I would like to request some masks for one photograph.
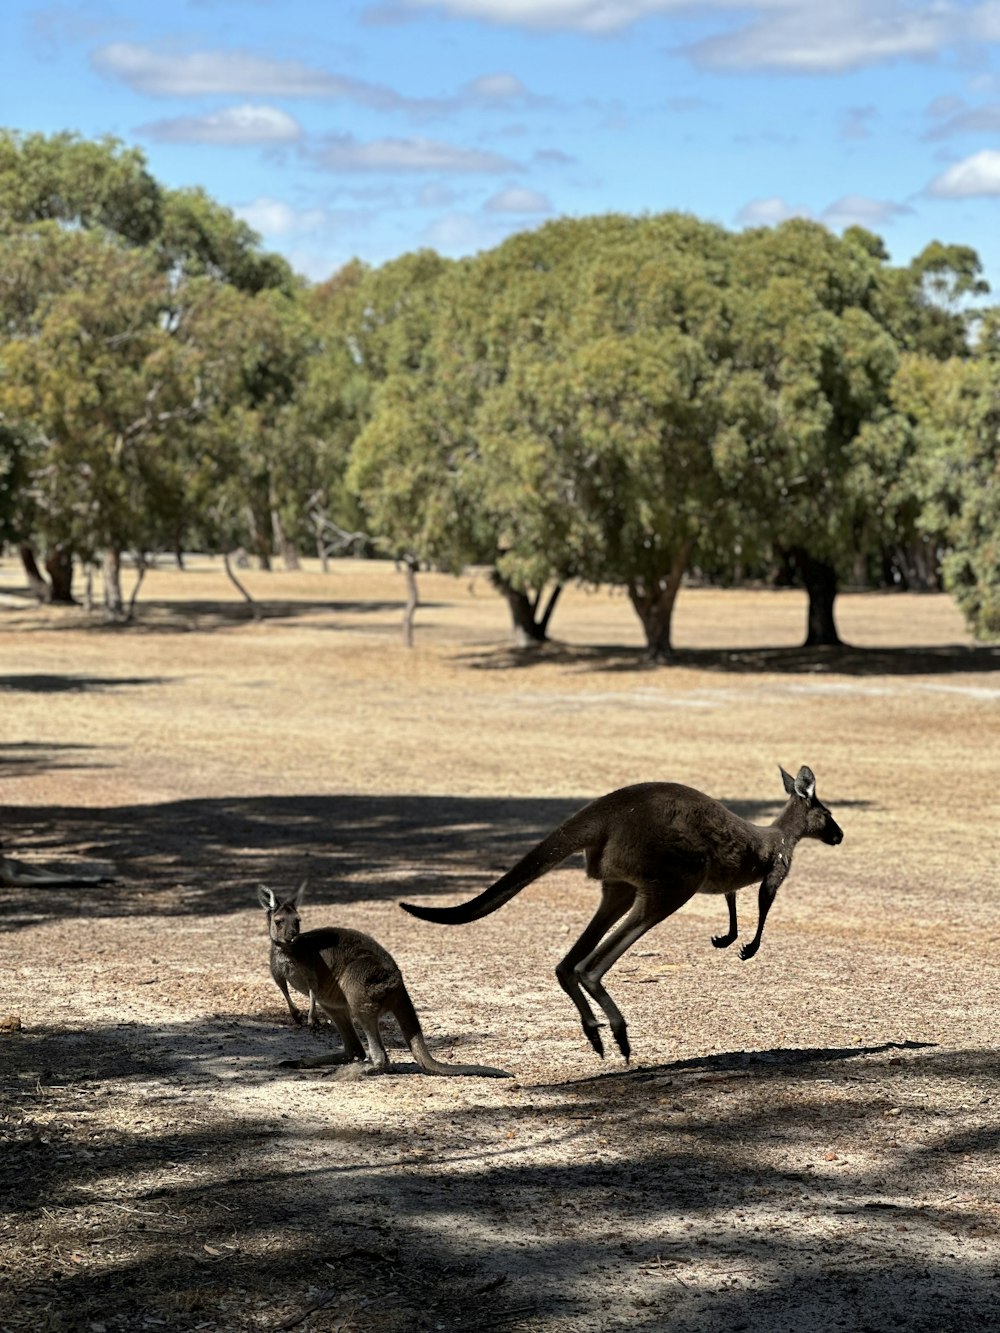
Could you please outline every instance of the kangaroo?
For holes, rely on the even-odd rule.
[[[269,930],[270,946],[270,969],[272,977],[283,995],[293,1021],[297,1026],[303,1023],[303,1014],[290,997],[289,985],[298,992],[309,997],[308,1026],[313,1030],[317,1024],[317,1009],[315,996],[303,971],[293,963],[289,956],[280,949]],[[267,912],[269,919],[290,914],[298,921],[299,907],[308,881],[304,881],[291,897],[284,902],[279,902],[273,892],[263,884],[258,887],[258,899]]]
[[[590,923],[556,968],[557,980],[578,1009],[584,1033],[599,1056],[605,1055],[599,1025],[585,995],[596,1001],[608,1020],[619,1050],[628,1062],[631,1052],[625,1019],[602,984],[602,977],[643,934],[680,908],[696,893],[724,893],[729,911],[729,932],[711,939],[716,948],[726,948],[738,938],[736,891],[759,880],[757,929],[753,938],[739,949],[745,961],[757,954],[770,905],[789,871],[794,846],[806,836],[836,846],[844,837],[828,808],[817,799],[814,773],[803,765],[794,779],[781,767],[780,771],[789,800],[771,826],[761,827],[744,820],[713,798],[682,784],[651,782],[628,786],[596,799],[564,822],[483,893],[465,903],[449,907],[425,907],[403,902],[401,908],[422,920],[452,924],[471,922],[491,913],[575,852],[584,851],[587,877],[601,880],[602,899]]]
[[[301,890],[282,903],[270,889],[260,885],[258,896],[266,910],[272,954],[272,974],[282,990],[281,978],[301,992],[310,994],[311,1005],[316,1004],[331,1020],[343,1040],[344,1051],[298,1061],[283,1061],[284,1065],[299,1068],[314,1068],[334,1064],[344,1065],[334,1076],[341,1079],[355,1079],[387,1072],[390,1064],[379,1030],[379,1020],[387,1013],[396,1019],[415,1060],[425,1073],[446,1076],[512,1077],[504,1070],[473,1064],[448,1064],[437,1061],[429,1052],[418,1017],[398,967],[391,955],[374,938],[355,930],[333,927],[301,932],[299,910]],[[368,1056],[359,1038],[359,1030],[367,1042]],[[273,961],[276,952],[279,956],[278,972]]]

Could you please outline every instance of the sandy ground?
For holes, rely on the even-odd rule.
[[[947,598],[849,594],[840,600],[844,652],[800,651],[805,601],[797,592],[684,590],[676,612],[677,665],[649,668],[631,609],[620,594],[569,592],[555,614],[551,649],[525,657],[509,650],[505,610],[484,579],[423,576],[414,650],[398,642],[403,580],[389,566],[340,562],[330,571],[247,575],[268,615],[250,624],[214,562],[195,559],[186,573],[152,572],[135,627],[113,631],[82,611],[31,607],[13,562],[0,562],[0,837],[31,865],[99,857],[117,867],[115,882],[94,888],[0,889],[0,1329],[10,1333],[147,1330],[630,1330],[959,1329],[1000,1326],[1000,1229],[997,851],[1000,649],[973,648]],[[483,888],[580,803],[625,783],[664,778],[700,787],[760,824],[781,808],[779,765],[809,764],[846,837],[840,848],[803,844],[751,963],[708,943],[726,924],[724,902],[702,895],[638,943],[607,978],[630,1023],[633,1062],[593,1054],[552,970],[593,911],[597,892],[574,860],[477,924],[442,928],[405,917],[399,899],[456,901]],[[512,1080],[426,1078],[397,1044],[398,1074],[353,1085],[277,1063],[334,1047],[332,1035],[293,1028],[269,975],[258,882],[285,889],[310,878],[305,927],[337,923],[371,932],[397,956],[437,1058],[505,1066]],[[743,934],[752,931],[755,893],[740,898]]]

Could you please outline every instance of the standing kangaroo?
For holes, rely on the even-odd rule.
[[[308,977],[278,945],[273,935],[269,930],[270,952],[269,960],[271,975],[283,995],[294,1023],[299,1026],[303,1021],[303,1014],[290,997],[289,987],[309,997],[308,1026],[314,1030],[317,1022],[317,1009],[315,996],[310,987]],[[269,915],[276,914],[280,916],[289,914],[298,920],[299,908],[308,881],[304,881],[293,895],[283,903],[279,902],[271,890],[262,885],[258,889],[258,899]]]
[[[595,1000],[609,1021],[616,1043],[627,1062],[631,1054],[626,1021],[602,984],[602,977],[643,934],[682,906],[696,893],[724,893],[729,909],[729,932],[711,940],[718,949],[727,947],[737,939],[736,891],[760,880],[756,935],[739,950],[742,960],[753,958],[759,947],[768,911],[789,870],[795,845],[807,836],[835,846],[844,838],[829,809],[817,799],[813,772],[803,765],[794,779],[780,768],[788,801],[770,828],[753,825],[703,793],[681,784],[649,782],[629,786],[600,797],[566,820],[488,889],[467,903],[449,907],[424,907],[401,902],[402,909],[421,919],[453,925],[473,921],[492,912],[573,853],[583,850],[587,877],[601,880],[602,900],[589,924],[555,970],[559,983],[577,1007],[585,1034],[599,1056],[605,1054],[598,1024],[585,993]]]
[[[389,1061],[379,1030],[379,1020],[387,1013],[395,1018],[416,1061],[425,1073],[446,1076],[512,1077],[508,1072],[488,1066],[440,1063],[430,1054],[415,1010],[398,967],[391,955],[370,936],[355,930],[331,927],[301,932],[299,909],[302,888],[282,903],[270,889],[260,885],[257,896],[267,913],[273,976],[284,992],[279,975],[301,993],[309,993],[311,1006],[317,1005],[331,1020],[342,1038],[345,1051],[306,1060],[281,1062],[301,1069],[336,1064],[344,1064],[335,1077],[352,1079],[388,1072]],[[358,1036],[359,1030],[367,1042],[368,1056]]]

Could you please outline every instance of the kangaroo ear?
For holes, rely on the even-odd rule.
[[[257,894],[260,905],[268,911],[273,911],[277,906],[277,900],[272,890],[261,883],[258,887]]]
[[[795,794],[795,779],[779,765],[779,769],[782,778],[785,791],[790,796]]]
[[[794,782],[794,790],[797,795],[809,801],[814,800],[816,784],[813,772],[806,766],[802,766],[797,775]]]
[[[297,907],[301,902],[308,884],[308,878],[305,878],[289,900],[290,904]]]

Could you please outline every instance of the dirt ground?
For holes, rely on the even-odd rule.
[[[214,561],[148,575],[136,626],[116,631],[80,610],[33,607],[13,561],[0,562],[0,832],[8,853],[35,864],[98,858],[114,863],[115,882],[94,888],[0,889],[0,1328],[6,1333],[121,1333],[134,1330],[552,1330],[962,1330],[1000,1326],[1000,973],[996,914],[1000,648],[973,648],[954,605],[941,596],[844,595],[838,621],[850,650],[801,651],[806,605],[798,592],[684,590],[676,610],[677,665],[650,668],[627,600],[607,592],[569,592],[553,617],[554,646],[525,657],[508,648],[506,611],[484,577],[422,576],[415,648],[401,646],[402,576],[377,563],[246,576],[268,614],[252,624]],[[630,1023],[633,1063],[594,1055],[552,970],[597,903],[577,858],[477,924],[451,928],[415,921],[398,910],[399,899],[455,901],[479,891],[580,803],[620,785],[650,779],[685,781],[763,823],[781,808],[779,766],[809,764],[846,837],[840,847],[803,844],[752,962],[709,945],[727,923],[723,900],[702,895],[639,942],[607,977]],[[351,1085],[277,1063],[334,1046],[333,1036],[293,1028],[269,973],[258,882],[286,890],[309,876],[304,927],[338,923],[371,932],[398,958],[436,1057],[504,1066],[512,1080],[423,1077],[397,1041],[398,1073]],[[755,892],[740,896],[744,936],[754,928]]]

